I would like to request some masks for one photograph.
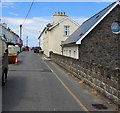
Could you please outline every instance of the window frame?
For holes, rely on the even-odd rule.
[[[64,25],[64,36],[69,36],[70,30],[70,26],[68,25]]]

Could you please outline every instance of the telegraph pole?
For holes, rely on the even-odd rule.
[[[22,25],[20,25],[20,37],[19,42],[22,43]],[[20,46],[20,51],[22,51],[22,46]]]
[[[22,38],[22,25],[20,25],[20,41]]]
[[[26,46],[28,46],[28,35],[26,38]]]

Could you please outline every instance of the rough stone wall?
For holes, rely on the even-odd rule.
[[[91,62],[98,64],[101,64],[103,66],[107,66],[113,68],[120,68],[120,62],[119,64],[120,58],[119,59],[120,51],[120,34],[113,34],[111,30],[111,24],[115,21],[119,21],[120,23],[120,5],[119,5],[108,15],[91,31],[82,41],[82,43],[79,47],[79,59],[86,61]]]
[[[113,69],[106,67],[101,66],[103,65],[98,65],[94,63],[94,64],[89,62],[76,59],[75,59],[68,57],[56,54],[55,54],[51,52],[50,55],[51,59],[59,65],[61,66],[81,80],[82,80],[89,85],[104,95],[108,98],[112,100],[114,103],[119,104],[120,104],[120,77],[118,73],[120,72],[120,69]]]

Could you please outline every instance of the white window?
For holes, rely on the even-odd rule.
[[[66,54],[68,57],[68,50],[66,50]]]
[[[76,57],[76,51],[74,51],[74,57]]]
[[[65,36],[69,36],[69,30],[70,26],[64,26],[64,34]]]
[[[113,33],[118,34],[120,33],[120,22],[113,22],[111,26],[111,29]]]
[[[71,50],[69,50],[69,56],[71,56]]]

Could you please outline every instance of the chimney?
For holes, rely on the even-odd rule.
[[[64,13],[66,12],[56,12],[58,13],[55,12],[53,16],[53,24],[54,24],[67,17],[68,16]]]
[[[56,11],[54,15],[57,15]]]
[[[8,31],[10,31],[11,30],[8,26]]]
[[[60,12],[58,12],[58,15],[60,15]]]
[[[5,23],[1,24],[6,28],[7,28],[7,24]]]

